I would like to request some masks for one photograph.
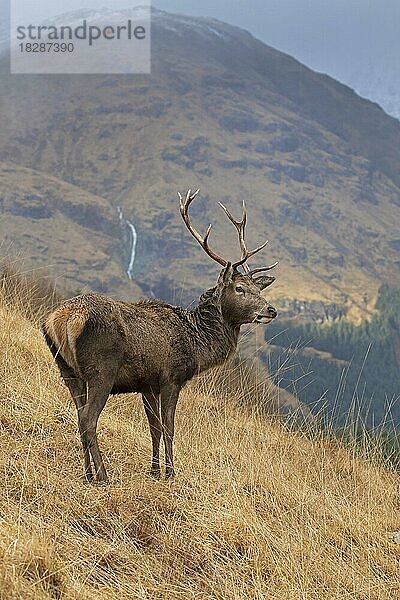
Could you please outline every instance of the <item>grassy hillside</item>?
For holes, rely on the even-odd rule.
[[[82,466],[80,443],[77,435],[75,411],[35,323],[26,319],[21,312],[0,301],[0,462],[3,482],[0,491],[0,599],[59,599],[93,600],[185,598],[233,600],[254,599],[321,599],[388,600],[396,597],[400,584],[400,545],[393,542],[389,534],[400,527],[399,477],[379,463],[367,462],[332,441],[311,440],[239,407],[232,399],[212,396],[203,386],[186,388],[178,407],[176,445],[178,476],[175,482],[155,482],[146,476],[151,445],[139,397],[122,396],[110,399],[99,425],[99,435],[112,483],[105,487],[83,485],[81,478]]]

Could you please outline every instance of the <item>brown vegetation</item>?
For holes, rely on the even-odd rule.
[[[0,599],[48,600],[54,598],[82,600],[161,599],[241,600],[245,599],[294,600],[388,600],[396,597],[399,589],[400,547],[387,535],[399,527],[399,477],[379,464],[368,463],[330,441],[310,440],[246,409],[239,409],[231,397],[211,395],[205,388],[189,387],[183,392],[177,415],[178,438],[176,447],[177,479],[173,482],[156,482],[146,477],[146,460],[150,444],[145,416],[137,396],[112,398],[103,414],[100,436],[110,470],[111,485],[102,488],[83,485],[79,463],[80,447],[74,409],[37,327],[2,301],[0,305],[0,464],[3,479],[0,494]]]

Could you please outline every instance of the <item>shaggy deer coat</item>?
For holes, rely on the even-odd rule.
[[[96,431],[98,419],[110,394],[141,392],[152,438],[151,475],[160,478],[159,454],[161,435],[164,441],[167,478],[174,476],[173,450],[174,420],[176,406],[180,390],[192,377],[227,360],[235,352],[241,324],[253,322],[267,323],[277,315],[276,311],[261,294],[262,290],[274,281],[274,277],[262,276],[254,279],[251,274],[240,273],[237,266],[225,261],[216,286],[201,296],[197,307],[188,310],[156,300],[147,300],[134,303],[121,302],[99,294],[86,294],[68,300],[49,315],[43,326],[44,336],[76,405],[78,416],[78,423],[84,452],[85,474],[88,481],[93,481],[92,459],[98,481],[106,481],[107,475],[98,445]],[[186,197],[186,208],[195,195]],[[208,254],[207,237],[204,248]]]

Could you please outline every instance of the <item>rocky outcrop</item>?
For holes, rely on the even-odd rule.
[[[347,308],[343,305],[335,303],[328,303],[321,301],[307,301],[298,299],[280,298],[278,302],[280,310],[285,317],[296,317],[301,316],[307,319],[322,323],[326,321],[332,321],[346,316],[347,312]]]

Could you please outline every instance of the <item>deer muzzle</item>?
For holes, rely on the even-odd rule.
[[[257,315],[254,321],[254,322],[258,323],[267,324],[273,320],[277,315],[277,313],[276,309],[272,307],[268,307],[266,314],[261,314]]]

